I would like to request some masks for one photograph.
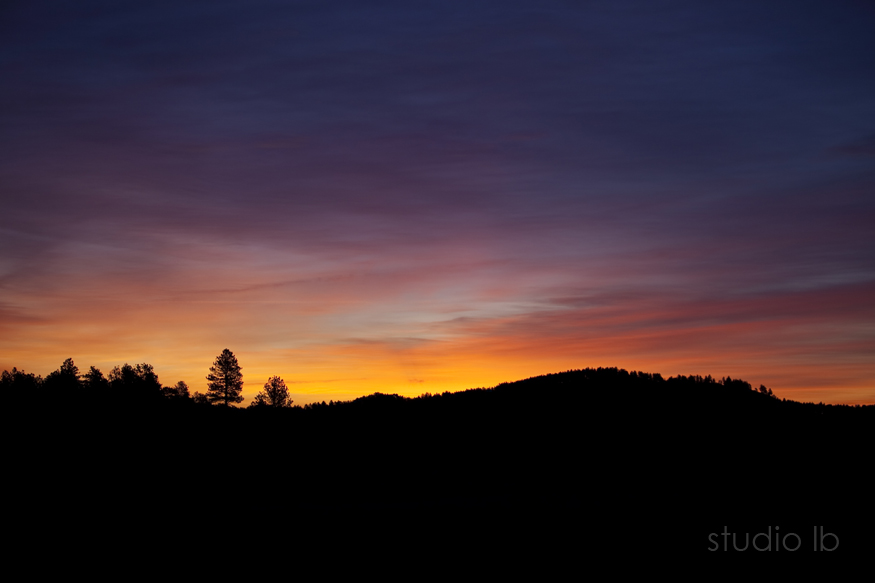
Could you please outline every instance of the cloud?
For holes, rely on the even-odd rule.
[[[843,144],[833,148],[832,151],[839,154],[855,157],[871,157],[875,156],[875,133]]]

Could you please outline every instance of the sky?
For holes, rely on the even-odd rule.
[[[604,366],[672,375],[730,376],[770,387],[780,398],[829,403],[875,403],[875,5],[865,0],[700,2],[696,1],[262,1],[4,2],[0,11],[0,366],[46,375],[70,356],[81,369],[150,362],[165,386],[184,379],[194,391],[205,391],[208,368],[225,347],[233,351],[242,367],[247,403],[273,374],[284,378],[296,403],[348,399],[378,391],[406,395],[461,390],[565,370]]]

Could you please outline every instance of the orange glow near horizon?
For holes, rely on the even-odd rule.
[[[71,356],[83,372],[93,365],[107,373],[115,364],[149,362],[165,386],[184,379],[193,391],[206,391],[206,371],[223,348],[232,349],[243,367],[245,406],[271,375],[277,375],[286,380],[296,404],[327,400],[347,400],[375,392],[396,393],[407,396],[484,387],[548,373],[590,367],[616,367],[671,376],[695,374],[737,378],[771,387],[779,397],[800,401],[842,404],[873,404],[871,345],[866,340],[822,341],[834,320],[825,321],[788,314],[757,320],[681,326],[673,321],[680,316],[668,304],[642,311],[622,307],[556,309],[481,318],[467,318],[410,324],[419,335],[347,338],[315,322],[330,309],[308,322],[307,314],[283,312],[284,320],[298,323],[289,327],[270,321],[278,315],[276,303],[235,304],[233,309],[214,311],[218,303],[162,304],[159,309],[128,303],[113,311],[111,302],[81,302],[74,311],[60,310],[54,318],[20,327],[15,331],[16,343],[4,343],[0,370],[17,368],[43,375],[57,368],[64,359]],[[125,315],[121,318],[99,319],[100,312]],[[688,304],[681,311],[689,316],[692,309]],[[212,317],[211,327],[202,325]]]
[[[257,249],[238,249],[221,268],[196,262],[140,274],[125,267],[109,274],[70,269],[69,273],[52,275],[6,301],[6,317],[0,320],[0,370],[17,368],[45,376],[71,356],[82,371],[94,365],[106,374],[114,365],[151,363],[165,386],[184,380],[193,391],[205,391],[207,369],[224,347],[234,351],[243,369],[246,404],[273,374],[284,378],[296,403],[349,399],[379,391],[410,396],[488,386],[543,374],[590,367],[615,367],[673,376],[680,374],[740,378],[756,386],[763,384],[785,399],[841,404],[875,404],[875,344],[872,334],[874,283],[855,283],[818,288],[728,296],[686,293],[682,288],[655,285],[642,290],[636,279],[608,263],[596,265],[582,276],[545,263],[495,259],[474,241],[466,247],[457,243],[428,253],[398,254],[390,261],[334,264],[332,257],[301,259],[287,267],[288,256]]]

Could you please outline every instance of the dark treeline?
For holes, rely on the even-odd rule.
[[[597,368],[556,373],[492,387],[437,394],[425,393],[417,397],[378,393],[348,401],[315,402],[303,406],[293,405],[284,382],[280,377],[272,377],[248,408],[253,409],[277,408],[319,412],[330,410],[338,414],[350,411],[376,413],[403,411],[407,413],[428,409],[445,410],[458,407],[481,413],[496,403],[508,401],[547,401],[555,399],[574,404],[607,402],[636,409],[643,405],[674,408],[692,406],[701,413],[725,415],[730,410],[741,409],[747,416],[769,415],[836,416],[851,408],[872,411],[875,406],[860,406],[802,403],[777,398],[771,390],[762,385],[756,388],[744,380],[682,375],[665,379],[660,375],[614,368]],[[0,387],[8,402],[20,407],[74,410],[138,407],[146,411],[157,405],[166,408],[196,405],[223,404],[221,399],[198,392],[192,393],[184,381],[163,387],[153,366],[146,363],[117,365],[106,375],[92,365],[87,372],[81,372],[72,359],[67,359],[54,371],[44,377],[15,368],[0,373]]]
[[[439,509],[545,512],[556,517],[584,516],[610,538],[632,524],[699,525],[672,531],[675,538],[700,533],[703,523],[718,525],[743,522],[778,523],[781,516],[801,522],[859,516],[871,495],[870,469],[875,407],[800,403],[777,398],[769,389],[736,379],[689,376],[668,377],[614,368],[574,370],[483,388],[411,398],[378,393],[352,400],[294,406],[276,397],[285,387],[276,376],[266,385],[261,404],[240,408],[191,394],[184,382],[164,387],[149,364],[121,365],[105,376],[93,367],[83,373],[69,360],[44,378],[14,369],[3,372],[0,385],[7,399],[6,416],[18,424],[23,439],[39,448],[18,451],[25,488],[39,492],[60,482],[76,487],[52,491],[52,496],[75,496],[77,504],[61,503],[66,512],[88,499],[91,508],[117,496],[127,504],[135,489],[137,507],[207,515],[222,507],[249,515],[265,503],[272,517],[297,515],[303,512],[341,514],[366,510],[426,513]]]

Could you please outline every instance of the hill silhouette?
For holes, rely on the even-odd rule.
[[[598,527],[600,541],[628,537],[631,526],[656,528],[663,542],[697,536],[689,545],[704,547],[703,529],[729,524],[801,523],[808,525],[860,517],[872,489],[868,476],[875,415],[874,406],[840,406],[784,401],[741,380],[693,376],[670,377],[611,368],[572,370],[479,389],[410,398],[378,393],[349,401],[311,404],[303,407],[242,409],[201,404],[162,389],[151,367],[141,365],[120,371],[90,394],[79,385],[76,399],[59,398],[58,388],[40,392],[40,383],[18,370],[3,375],[5,395],[16,393],[14,415],[29,444],[14,456],[23,489],[53,513],[121,506],[152,513],[197,514],[200,521],[232,508],[250,519],[268,511],[272,519],[300,519],[301,514],[341,517],[357,512],[466,513],[492,511],[506,517],[533,513],[561,520],[580,519]],[[112,398],[112,381],[120,391],[125,378],[133,388],[124,398]],[[40,394],[24,396],[13,390],[16,383]],[[65,379],[51,381],[58,387],[73,382],[69,365]]]

